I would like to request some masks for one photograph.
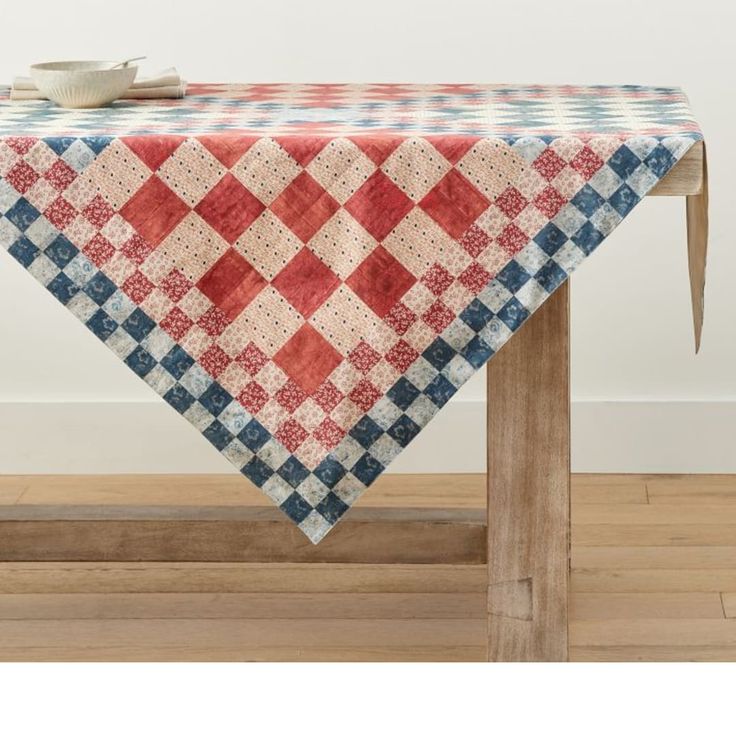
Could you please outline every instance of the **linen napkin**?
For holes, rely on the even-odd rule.
[[[151,76],[138,79],[133,83],[126,93],[121,96],[125,99],[149,99],[182,98],[186,95],[187,82],[181,78],[175,67],[171,67]],[[17,76],[13,80],[10,95],[10,100],[38,100],[45,99],[30,77]]]

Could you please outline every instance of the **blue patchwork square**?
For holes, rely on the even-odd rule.
[[[563,246],[568,239],[565,233],[554,224],[550,222],[541,230],[533,240],[547,255],[552,256]]]
[[[282,503],[280,507],[292,520],[298,524],[302,522],[313,510],[311,505],[298,493],[294,492]]]
[[[181,414],[185,413],[195,401],[195,399],[184,387],[177,383],[164,395],[164,399],[177,411]]]
[[[22,265],[26,268],[30,266],[39,254],[40,250],[25,236],[21,236],[8,248],[8,252]]]
[[[433,379],[433,381],[428,384],[423,393],[429,397],[436,406],[441,407],[453,396],[457,389],[446,377],[440,374]]]
[[[84,288],[84,292],[96,303],[101,306],[116,292],[117,288],[113,282],[102,272],[98,272],[88,281]]]
[[[330,524],[336,523],[339,519],[349,508],[334,492],[330,492],[316,507],[316,511],[322,515]]]
[[[155,358],[142,347],[138,346],[126,357],[125,362],[135,373],[141,377],[145,377],[155,366],[156,362]]]
[[[602,242],[604,238],[603,234],[599,232],[589,220],[571,238],[574,243],[587,255],[593,252],[598,245]]]
[[[631,175],[642,162],[626,145],[622,145],[608,160],[608,166],[617,174],[624,179]]]
[[[112,333],[116,330],[118,326],[117,322],[113,319],[102,309],[98,309],[86,323],[87,327],[102,340],[106,341]]]
[[[65,268],[80,251],[62,234],[59,234],[45,249],[45,255],[48,257],[61,269]]]
[[[437,337],[426,349],[422,355],[431,365],[439,371],[443,369],[452,359],[456,355],[456,351],[447,343],[442,338]]]
[[[513,331],[517,330],[529,316],[528,310],[513,296],[498,313],[498,317]]]
[[[420,393],[419,389],[407,379],[402,376],[396,382],[387,393],[387,395],[395,405],[404,411],[410,406]]]
[[[260,487],[272,476],[274,471],[258,457],[254,457],[241,469],[241,473],[244,475],[256,485]]]
[[[402,447],[406,447],[411,441],[419,433],[421,428],[407,415],[402,414],[391,427],[387,430],[387,434],[391,437]]]
[[[465,347],[461,352],[462,356],[476,369],[482,367],[490,358],[494,352],[490,346],[486,344],[484,340],[476,335]]]
[[[218,450],[222,451],[233,440],[233,436],[226,427],[219,422],[219,420],[215,420],[204,430],[203,434]]]
[[[255,419],[251,419],[239,433],[238,438],[245,446],[253,452],[258,452],[268,441],[271,437],[270,433]]]
[[[217,383],[213,382],[199,397],[199,401],[212,415],[217,416],[232,402],[233,398],[228,392]]]
[[[658,144],[649,154],[644,160],[644,162],[658,178],[662,178],[671,168],[675,164],[677,160],[665,146]]]
[[[37,220],[41,213],[24,198],[22,197],[5,213],[5,217],[9,220],[21,231],[25,232],[31,224]]]
[[[132,337],[138,342],[142,342],[147,335],[155,328],[156,323],[139,308],[136,308],[122,324],[122,326],[128,333]]]
[[[61,156],[66,151],[69,146],[78,139],[74,137],[51,137],[42,139],[58,156]]]
[[[605,199],[588,184],[586,184],[575,196],[570,202],[587,217],[591,217],[604,203]]]
[[[567,277],[566,272],[554,261],[550,259],[542,267],[535,276],[535,280],[550,294],[560,285],[564,282]]]
[[[98,156],[110,143],[114,138],[110,136],[87,136],[80,139]]]
[[[351,470],[352,474],[356,477],[366,486],[370,485],[381,473],[385,468],[378,460],[369,453],[366,452],[356,463]]]
[[[504,286],[512,293],[517,292],[531,277],[529,273],[518,263],[513,259],[500,271],[496,278]]]
[[[62,304],[66,305],[79,290],[79,288],[64,272],[60,272],[46,287]]]
[[[278,474],[294,488],[296,488],[309,476],[310,472],[297,458],[291,455],[282,465],[278,470]]]
[[[639,196],[625,183],[613,193],[609,199],[610,204],[623,218],[629,213],[640,200]]]
[[[340,462],[331,456],[327,456],[314,470],[314,474],[323,484],[329,488],[333,488],[345,475],[347,471]]]
[[[368,416],[363,416],[349,432],[350,436],[367,449],[383,434],[382,428]]]
[[[475,331],[479,331],[491,320],[494,315],[492,311],[484,304],[480,300],[476,298],[461,312],[459,316],[462,321]]]
[[[181,378],[184,374],[194,363],[194,359],[180,346],[176,344],[167,355],[163,357],[160,363],[173,377],[177,379]]]

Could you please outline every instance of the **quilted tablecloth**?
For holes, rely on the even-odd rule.
[[[118,102],[105,109],[68,111],[46,102],[9,103],[7,89],[0,89],[0,244],[122,360],[270,498],[316,544],[474,372],[481,367],[702,136],[681,91],[672,88],[443,85],[193,85],[185,100]]]

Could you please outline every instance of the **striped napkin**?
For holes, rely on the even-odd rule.
[[[187,84],[180,76],[176,68],[170,67],[152,76],[136,80],[122,97],[126,99],[148,99],[181,98],[185,97]],[[17,76],[13,79],[10,95],[10,100],[38,100],[45,99],[30,77]]]

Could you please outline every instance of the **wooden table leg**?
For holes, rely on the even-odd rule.
[[[488,657],[490,661],[564,661],[568,659],[568,602],[570,505],[569,298],[568,284],[563,284],[488,364]]]

